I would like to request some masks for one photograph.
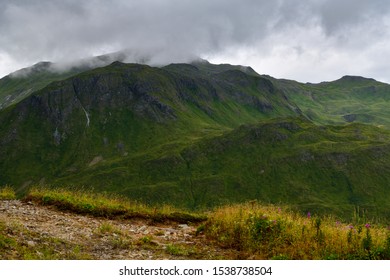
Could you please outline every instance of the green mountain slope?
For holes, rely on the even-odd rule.
[[[184,150],[182,154],[193,178],[190,184],[202,188],[201,197],[205,203],[214,202],[226,203],[234,198],[235,201],[243,201],[256,198],[262,201],[274,203],[283,202],[305,211],[328,213],[332,212],[345,217],[351,215],[356,206],[366,209],[373,216],[389,216],[390,212],[387,203],[390,196],[389,180],[390,158],[389,132],[371,127],[357,124],[344,126],[325,126],[319,127],[303,119],[282,119],[255,125],[245,125],[221,137],[206,141]]]
[[[290,101],[300,108],[305,116],[318,123],[325,124],[337,124],[355,122],[370,124],[378,126],[383,126],[390,130],[390,111],[388,110],[390,103],[390,85],[379,82],[372,79],[367,79],[362,77],[350,76],[346,76],[334,82],[325,82],[318,84],[303,84],[292,81],[280,80],[273,80],[276,86],[284,92]]]
[[[18,102],[23,99],[27,97],[32,93],[37,90],[41,89],[50,83],[54,81],[61,80],[83,71],[77,71],[59,72],[49,71],[53,63],[47,62],[41,62],[29,68],[24,69],[20,70],[1,79],[0,80],[0,110]]]
[[[296,114],[284,100],[282,92],[276,90],[270,82],[264,78],[228,71],[208,77],[194,66],[182,65],[172,65],[162,69],[136,64],[125,64],[117,62],[109,66],[85,72],[68,79],[53,83],[16,104],[1,111],[0,118],[1,155],[4,159],[1,163],[0,183],[11,183],[17,185],[30,181],[53,178],[82,170],[102,158],[106,160],[115,160],[119,157],[132,157],[138,154],[146,154],[153,156],[187,145],[203,137],[213,137],[244,123],[253,123],[259,120],[282,115],[292,115]],[[237,76],[240,80],[240,84],[236,84]]]
[[[0,79],[0,110],[17,103],[27,97],[34,92],[43,88],[52,82],[62,80],[85,71],[93,69],[99,66],[107,65],[117,60],[122,62],[126,57],[124,53],[118,52],[116,53],[108,54],[89,58],[73,62],[73,64],[65,65],[48,62],[40,62],[30,67],[21,69]]]
[[[305,84],[259,75],[250,68],[225,64],[215,66],[202,60],[191,64],[173,64],[160,68],[137,64],[114,63],[108,66],[85,71],[51,83],[0,110],[0,185],[11,184],[20,192],[25,192],[29,185],[40,183],[63,186],[68,185],[93,187],[97,191],[116,192],[150,203],[169,203],[194,209],[254,199],[275,203],[287,203],[301,210],[322,213],[333,213],[348,218],[358,209],[364,209],[367,215],[389,219],[390,209],[386,202],[390,197],[389,179],[390,155],[388,126],[390,118],[384,109],[389,99],[387,92],[390,86],[368,79],[347,76],[335,82],[316,84]]]
[[[134,157],[102,162],[75,174],[56,180],[56,184],[91,185],[102,191],[107,190],[107,185],[114,191],[147,202],[170,203],[190,208],[207,207],[256,199],[263,202],[288,204],[300,210],[318,213],[333,213],[346,218],[351,217],[357,209],[372,217],[390,217],[390,208],[387,202],[390,197],[390,144],[390,133],[386,130],[359,124],[354,124],[343,126],[317,126],[302,118],[268,120],[258,124],[240,126],[234,130],[213,138],[199,141],[189,146],[173,150],[154,158],[147,154]]]

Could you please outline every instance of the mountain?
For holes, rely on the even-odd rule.
[[[303,84],[292,81],[280,80],[273,79],[274,84],[283,91],[291,102],[293,102],[301,109],[303,114],[314,122],[322,124],[340,124],[354,122],[359,122],[384,127],[390,130],[390,111],[387,109],[390,104],[390,85],[366,78],[354,76],[345,76],[340,79],[332,82],[325,82],[317,84]]]
[[[33,184],[88,186],[98,191],[119,193],[152,204],[169,203],[194,209],[254,199],[274,203],[286,203],[303,211],[335,214],[347,218],[355,213],[387,219],[390,215],[390,207],[386,202],[390,197],[390,158],[389,133],[390,117],[384,109],[389,101],[390,86],[371,79],[347,76],[336,81],[317,84],[306,84],[259,75],[250,67],[211,64],[206,61],[196,61],[190,64],[172,64],[161,67],[115,62],[109,65],[45,79],[45,75],[25,78],[35,80],[28,86],[41,85],[3,108],[0,112],[0,185],[11,184],[22,194]],[[4,96],[3,78],[0,82],[0,96]],[[41,74],[50,65],[43,64]]]
[[[7,107],[12,104],[16,103],[28,96],[33,92],[44,87],[49,83],[55,80],[60,80],[67,77],[72,75],[74,73],[61,73],[61,74],[50,71],[52,63],[48,62],[40,62],[31,67],[19,70],[5,77],[0,80],[0,110]]]
[[[0,110],[18,102],[27,97],[32,93],[43,88],[54,81],[59,81],[88,70],[107,65],[115,61],[122,61],[126,59],[126,55],[122,52],[117,52],[109,54],[93,57],[73,62],[65,63],[40,62],[30,67],[24,68],[14,72],[0,79]]]
[[[45,177],[53,177],[62,176],[84,168],[96,157],[102,157],[107,160],[115,159],[119,156],[133,156],[146,151],[159,153],[167,151],[164,146],[180,147],[205,136],[211,137],[244,123],[253,123],[259,120],[281,115],[291,115],[295,114],[281,92],[277,91],[269,81],[261,77],[247,75],[237,70],[230,70],[208,76],[193,65],[172,65],[162,68],[155,68],[143,65],[116,62],[108,66],[88,71],[64,80],[52,83],[19,102],[2,110],[0,116],[1,156],[5,159],[1,164],[2,173],[1,178],[2,183],[10,182],[20,184],[29,180],[35,181]]]

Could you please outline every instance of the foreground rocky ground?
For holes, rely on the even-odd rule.
[[[0,254],[0,259],[138,259],[226,259],[237,258],[237,252],[221,248],[209,241],[201,234],[197,234],[198,225],[172,223],[156,224],[146,220],[111,220],[62,212],[50,207],[36,205],[31,202],[24,202],[17,200],[0,201]]]

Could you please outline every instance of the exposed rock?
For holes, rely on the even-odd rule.
[[[343,165],[347,164],[348,161],[350,157],[347,153],[332,153],[328,155],[328,159],[329,158],[334,161],[339,165]]]
[[[58,129],[57,127],[53,134],[55,146],[56,144],[57,146],[60,145],[61,141],[61,135],[58,130]]]
[[[117,150],[121,153],[124,153],[125,146],[123,142],[120,142],[116,144],[116,146]]]
[[[346,120],[344,121],[350,122],[354,122],[356,119],[357,118],[355,114],[347,114],[349,115],[345,115],[342,117]]]
[[[93,160],[87,165],[90,167],[95,165],[102,161],[103,161],[103,157],[100,155],[93,158]]]
[[[300,155],[300,160],[304,162],[306,162],[311,161],[315,159],[315,156],[311,153],[308,151],[303,151]]]
[[[27,245],[30,247],[33,247],[37,244],[35,242],[30,240],[31,241],[27,241]]]
[[[179,224],[178,227],[182,229],[187,229],[190,227],[186,224]]]

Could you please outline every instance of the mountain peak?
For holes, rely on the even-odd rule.
[[[48,61],[41,61],[29,67],[23,68],[12,73],[8,76],[15,77],[24,77],[28,76],[33,73],[38,73],[50,71],[53,65],[53,63]]]
[[[356,82],[360,82],[375,81],[375,80],[371,78],[367,78],[360,76],[346,75],[344,76],[338,80],[336,81],[341,82],[351,82],[355,83]]]

